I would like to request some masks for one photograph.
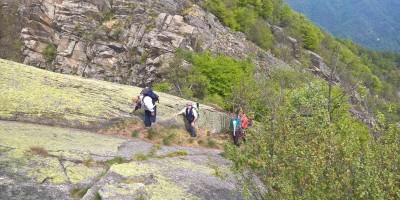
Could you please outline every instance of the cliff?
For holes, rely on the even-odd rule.
[[[223,53],[232,57],[242,59],[250,55],[254,55],[254,61],[260,70],[264,71],[271,67],[288,66],[285,63],[248,41],[242,33],[232,31],[221,24],[215,16],[205,11],[196,4],[186,0],[160,1],[125,1],[119,0],[109,1],[105,0],[93,1],[59,0],[32,0],[20,5],[20,15],[23,19],[22,31],[21,35],[23,46],[24,64],[26,64],[53,71],[125,84],[142,86],[149,85],[157,79],[163,79],[159,73],[160,69],[168,65],[176,50],[180,48],[196,51],[208,50],[214,53]]]

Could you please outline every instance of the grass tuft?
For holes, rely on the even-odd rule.
[[[139,137],[139,131],[138,130],[134,130],[134,132],[133,130],[131,135],[134,139],[135,138]]]
[[[110,160],[106,161],[106,164],[109,166],[111,166],[115,164],[122,164],[124,161],[122,157],[116,157]]]
[[[142,153],[139,153],[135,154],[135,157],[136,161],[142,161],[146,160],[151,156],[147,155],[146,155]]]
[[[148,132],[147,139],[152,140],[156,139],[160,134],[154,129],[149,129]]]
[[[182,156],[188,155],[189,154],[185,151],[183,150],[180,150],[172,152],[168,154],[167,153],[167,157]]]
[[[85,188],[76,188],[71,191],[71,196],[74,198],[72,199],[78,200],[82,198],[87,192],[90,188],[91,187],[87,187]]]
[[[34,147],[30,147],[29,152],[30,153],[33,155],[36,155],[44,157],[48,156],[48,152],[44,147],[38,146],[32,146]]]

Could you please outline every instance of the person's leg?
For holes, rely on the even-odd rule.
[[[151,116],[150,120],[151,118],[151,123],[156,123],[157,107],[155,105],[154,110],[154,114],[155,115]]]
[[[236,134],[237,135],[233,135],[233,133],[231,133],[233,140],[234,143],[237,147],[238,145],[238,135]]]
[[[189,129],[192,137],[196,137],[196,132],[195,127],[191,125],[191,122],[189,125]]]
[[[151,127],[151,122],[152,124],[151,119],[151,112],[147,110],[145,110],[145,121],[144,122],[146,127]]]

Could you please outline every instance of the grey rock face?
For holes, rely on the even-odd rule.
[[[167,66],[174,52],[179,48],[198,51],[208,50],[214,53],[224,53],[235,58],[242,59],[252,54],[258,67],[263,68],[286,65],[285,63],[275,58],[268,52],[262,50],[245,39],[244,34],[233,32],[221,24],[217,18],[190,1],[183,0],[143,1],[132,1],[114,0],[111,5],[109,1],[42,0],[32,0],[24,3],[20,10],[24,20],[24,27],[21,34],[25,59],[23,63],[57,72],[71,74],[125,84],[143,86],[148,85],[162,77],[157,73],[162,66]],[[55,48],[51,49],[52,44]]]

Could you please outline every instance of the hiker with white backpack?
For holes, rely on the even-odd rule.
[[[147,87],[142,90],[142,91],[139,96],[133,98],[133,101],[132,106],[134,106],[134,111],[144,107],[145,112],[145,116],[144,121],[146,127],[148,128],[152,126],[152,124],[156,123],[157,108],[156,104],[159,100],[159,99],[158,95],[154,93],[152,89],[148,87]]]

